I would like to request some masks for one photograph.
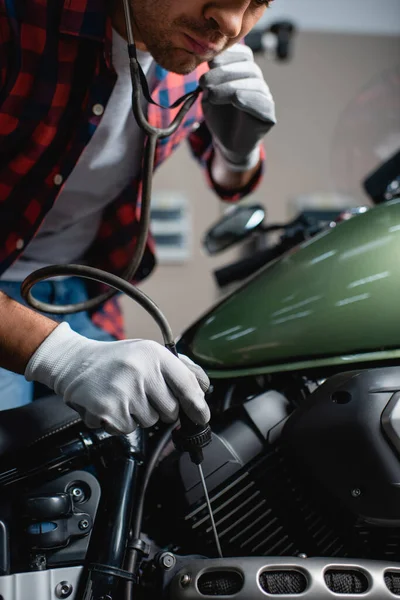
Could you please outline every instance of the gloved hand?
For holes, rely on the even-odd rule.
[[[102,342],[91,340],[71,330],[68,324],[64,322],[55,328],[31,357],[25,371],[25,376],[28,381],[34,380],[43,383],[63,397],[65,402],[79,413],[87,426],[93,428],[103,427],[110,433],[128,433],[134,430],[138,424],[144,427],[150,427],[160,419],[165,422],[173,422],[178,418],[179,404],[192,421],[203,424],[210,420],[210,411],[203,395],[209,385],[208,377],[200,367],[184,356],[181,361],[162,345],[149,340],[127,340],[115,342]]]
[[[268,86],[265,81],[261,69],[254,61],[253,54],[250,48],[238,43],[225,51],[210,62],[210,70],[202,76],[199,83],[203,91],[202,104],[205,121],[213,137],[215,143],[227,164],[233,171],[245,171],[255,167],[259,163],[260,153],[260,143],[265,134],[269,131],[276,122],[274,102]]]

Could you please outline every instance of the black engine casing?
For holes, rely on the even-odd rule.
[[[273,391],[262,394],[245,403],[241,416],[215,433],[213,443],[206,449],[203,466],[223,553],[228,556],[293,556],[301,553],[310,556],[332,556],[400,560],[400,463],[396,450],[382,426],[382,413],[400,389],[400,367],[348,372],[332,376],[305,400],[299,408],[289,415],[290,405],[282,395]],[[179,551],[215,556],[215,547],[208,512],[203,498],[197,471],[187,456],[174,454],[160,469],[158,481],[171,483],[171,474],[175,471],[174,495],[164,493],[162,500],[158,502],[160,520],[156,528],[163,538],[176,540]]]

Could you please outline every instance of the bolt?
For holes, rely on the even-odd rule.
[[[82,530],[86,530],[89,526],[90,525],[88,520],[86,519],[82,519],[78,524],[79,528]]]
[[[73,590],[73,586],[67,581],[63,581],[58,584],[57,585],[55,589],[55,594],[57,598],[62,599],[67,598],[71,595]]]
[[[183,574],[180,579],[180,583],[182,587],[186,587],[190,584],[191,578],[189,574]]]
[[[41,571],[46,569],[47,562],[45,556],[41,554],[31,555],[30,565],[30,569],[34,571]]]
[[[299,553],[297,556],[302,559],[307,559],[307,557],[308,559],[307,554],[303,553]]]
[[[84,495],[82,488],[76,487],[71,490],[72,497],[73,495],[74,500],[78,501],[82,499]]]
[[[361,493],[362,493],[360,489],[359,488],[355,488],[351,490],[351,495],[355,498],[359,497],[360,495],[361,497]]]
[[[163,568],[167,569],[171,569],[176,564],[176,560],[174,556],[170,553],[166,552],[161,555],[160,559],[160,563]]]

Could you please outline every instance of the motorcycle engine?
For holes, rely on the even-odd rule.
[[[339,373],[329,378],[298,407],[293,410],[290,402],[279,392],[267,391],[247,401],[235,415],[227,414],[227,422],[214,431],[212,444],[205,449],[203,467],[223,554],[230,557],[261,556],[304,556],[361,558],[396,561],[400,560],[400,369],[396,367]],[[152,496],[156,499],[148,523],[150,535],[161,545],[183,554],[187,553],[213,557],[216,553],[210,520],[198,476],[198,472],[187,456],[172,452],[159,465]]]

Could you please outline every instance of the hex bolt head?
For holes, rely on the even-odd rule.
[[[67,581],[60,581],[62,582],[58,583],[55,589],[55,594],[57,598],[62,599],[67,598],[72,594],[73,590],[73,586]]]
[[[78,525],[80,530],[86,530],[89,526],[90,525],[88,520],[86,519],[84,519],[80,521]]]
[[[160,562],[161,566],[165,569],[171,569],[176,564],[176,560],[173,554],[172,554],[168,552],[164,552],[160,557]]]
[[[82,488],[76,487],[71,490],[72,497],[73,495],[74,500],[81,500],[84,495]]]

